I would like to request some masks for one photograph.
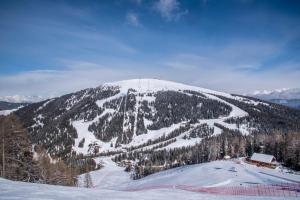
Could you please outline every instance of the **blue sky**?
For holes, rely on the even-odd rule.
[[[54,96],[101,84],[103,82],[135,78],[157,78],[171,80],[223,91],[235,93],[249,93],[255,90],[300,87],[300,1],[255,0],[189,0],[185,1],[173,0],[148,0],[56,1],[24,1],[0,0],[0,95],[11,95],[15,94],[32,95]]]

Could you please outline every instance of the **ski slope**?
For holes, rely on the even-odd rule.
[[[104,158],[98,158],[96,162],[104,162],[104,168],[100,170],[91,172],[91,175],[94,187],[92,188],[56,186],[8,181],[10,180],[0,179],[0,199],[52,199],[56,200],[63,199],[135,199],[146,200],[151,199],[174,200],[189,199],[193,200],[200,199],[226,200],[235,199],[261,199],[263,200],[272,199],[276,200],[281,199],[300,199],[300,192],[281,190],[272,185],[281,184],[294,184],[299,186],[300,180],[300,175],[287,174],[276,170],[264,168],[260,168],[250,165],[238,160],[222,161],[216,161],[208,163],[186,166],[168,170],[157,173],[138,180],[131,180],[129,173],[125,172],[123,168],[118,166],[107,157]],[[263,186],[271,185],[275,192],[272,196],[268,196],[268,193],[262,193],[259,195],[250,191],[249,195],[240,195],[228,193],[234,188],[244,187],[246,193],[250,189],[257,188],[252,185]],[[84,174],[79,177],[79,186],[82,186]]]
[[[243,198],[254,195],[258,198],[256,194],[257,191],[262,193],[262,199],[269,199],[273,197],[280,200],[282,196],[286,198],[300,197],[300,176],[298,175],[285,173],[279,170],[259,167],[245,163],[242,159],[238,160],[221,161],[217,161],[201,164],[185,166],[168,170],[153,174],[144,178],[137,180],[130,179],[129,173],[125,172],[123,168],[118,166],[107,157],[103,157],[96,160],[98,163],[101,159],[104,163],[104,168],[100,170],[91,172],[92,181],[94,185],[94,189],[101,190],[112,190],[134,192],[144,192],[160,190],[162,189],[176,191],[180,190],[183,191],[195,192],[207,195],[213,193],[218,194],[217,197],[212,197],[210,198],[222,199],[224,195],[221,193],[225,190],[226,196],[236,197],[232,190],[240,190]],[[292,193],[286,194],[287,193],[276,185],[295,186],[298,192],[292,191]],[[84,175],[81,175],[79,179],[80,186],[83,186],[83,179]]]
[[[232,118],[241,118],[246,116],[249,114],[240,108],[218,97],[220,96],[256,105],[262,103],[225,93],[194,86],[187,85],[170,81],[154,79],[133,79],[103,84],[100,88],[116,88],[120,91],[112,96],[95,101],[99,108],[104,110],[103,113],[97,116],[91,121],[77,120],[79,121],[72,121],[72,125],[76,130],[78,135],[72,148],[76,153],[89,154],[89,144],[95,143],[100,146],[100,151],[103,152],[119,150],[120,151],[124,151],[131,147],[136,147],[145,144],[150,140],[155,140],[166,134],[166,136],[179,127],[187,123],[187,120],[172,124],[167,127],[163,127],[157,130],[151,130],[146,127],[154,122],[143,117],[145,127],[147,129],[147,134],[143,134],[137,135],[137,117],[140,111],[141,103],[145,101],[150,103],[154,103],[156,99],[155,94],[160,91],[174,91],[190,95],[192,95],[185,91],[192,91],[197,92],[205,97],[205,98],[218,101],[228,105],[232,108],[232,110],[229,115],[211,119],[199,119],[199,123],[196,125],[206,124],[215,129],[213,135],[221,134],[221,129],[214,125],[215,123],[219,124],[229,129],[240,131],[243,135],[248,135],[254,129],[242,124],[239,127],[235,124],[226,123],[226,120]],[[116,137],[106,143],[95,137],[93,132],[87,129],[91,124],[96,122],[108,113],[112,115],[106,123],[109,123],[113,116],[114,116],[120,112],[122,102],[126,100],[130,90],[135,95],[136,100],[133,113],[129,112],[124,112],[123,133],[127,132],[133,125],[133,135],[130,142],[127,144],[120,144],[116,148]],[[179,135],[175,141],[164,147],[155,150],[170,149],[187,146],[193,146],[202,141],[202,138],[194,138],[187,140],[183,139],[184,135],[188,134],[188,132]],[[71,104],[67,108],[74,106],[74,102],[80,101],[86,97],[86,93],[77,100],[73,96],[67,101]],[[111,102],[121,98],[120,102],[118,102],[115,109],[110,108],[105,106],[105,104]],[[134,117],[134,122],[131,126],[128,120],[129,120],[131,113]],[[153,105],[148,105],[152,113],[157,112]],[[78,147],[79,142],[83,140],[84,138],[85,140],[83,147]],[[143,149],[151,149],[153,146],[144,145]],[[161,142],[154,145],[158,145],[166,141]],[[126,101],[124,105],[126,106]]]
[[[300,183],[300,176],[281,172],[278,170],[254,166],[246,163],[241,160],[230,160],[226,161],[224,160],[216,161],[200,164],[184,166],[159,172],[138,180],[131,180],[129,174],[123,170],[125,169],[118,166],[108,157],[104,157],[96,159],[96,162],[103,161],[105,166],[103,169],[91,172],[92,179],[95,187],[97,188],[114,189],[118,189],[122,190],[163,185],[170,185],[174,186],[179,185],[185,185],[207,187],[215,186],[219,185],[234,186],[258,184],[276,184],[285,182],[296,183],[296,182]],[[113,184],[106,184],[111,183]]]
[[[19,200],[77,200],[87,199],[92,200],[136,200],[134,199],[143,200],[180,200],[184,199],[195,200],[236,200],[240,199],[247,200],[251,200],[254,198],[250,196],[249,197],[231,196],[223,196],[190,192],[181,190],[167,189],[162,189],[142,191],[133,192],[123,191],[119,191],[102,189],[88,188],[83,188],[69,187],[48,185],[38,184],[19,182],[10,181],[2,178],[0,178],[0,200],[8,200],[10,199]],[[262,200],[274,200],[285,199],[287,198],[265,197],[255,197],[255,199]]]

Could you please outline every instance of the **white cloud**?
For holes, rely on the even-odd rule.
[[[156,78],[176,81],[188,84],[221,91],[242,94],[265,89],[270,90],[285,87],[292,88],[299,87],[300,70],[292,70],[287,67],[284,69],[280,68],[259,73],[250,74],[244,71],[238,71],[233,68],[229,68],[227,64],[211,67],[201,67],[201,63],[196,63],[201,61],[202,57],[195,55],[182,54],[177,56],[178,61],[174,58],[164,59],[161,64],[152,62],[148,63],[143,62],[137,63],[126,63],[126,61],[117,61],[120,63],[114,63],[107,65],[84,61],[70,61],[66,60],[63,62],[66,67],[61,70],[46,70],[28,71],[13,75],[0,76],[0,96],[19,94],[20,95],[29,95],[56,96],[72,92],[91,87],[95,87],[105,82],[136,78]],[[213,65],[212,60],[209,66]]]
[[[229,44],[216,47],[214,46],[205,46],[205,48],[201,47],[191,53],[183,53],[175,54],[167,58],[167,60],[162,61],[163,65],[177,69],[183,68],[187,70],[196,68],[197,69],[223,70],[224,69],[230,71],[248,71],[259,70],[264,64],[265,60],[273,56],[278,54],[281,50],[282,44],[275,45],[271,43],[264,41],[255,42],[253,41],[249,42],[245,41],[233,41]]]
[[[205,48],[199,48],[191,53],[184,52],[182,53],[174,54],[160,60],[161,65],[170,70],[169,71],[168,77],[180,81],[199,86],[222,91],[234,93],[250,93],[256,90],[281,88],[286,87],[290,88],[299,87],[300,80],[296,77],[300,75],[300,63],[284,63],[280,66],[276,65],[266,66],[267,61],[271,58],[279,54],[284,43],[273,44],[267,41],[233,41],[229,44],[216,47],[214,46],[205,46]]]
[[[92,26],[82,26],[79,30],[77,27],[67,23],[64,23],[64,21],[56,21],[49,19],[41,19],[37,18],[32,21],[27,22],[27,21],[22,24],[26,30],[30,30],[32,33],[37,34],[37,38],[42,35],[43,40],[52,45],[48,46],[57,48],[57,52],[61,51],[64,52],[72,51],[75,49],[79,50],[92,49],[97,49],[97,51],[122,53],[131,54],[137,53],[138,49],[128,44],[127,41],[123,41],[118,38],[112,34],[109,34],[102,30],[99,30]],[[44,47],[41,51],[39,44],[41,43],[35,41],[29,45],[33,49],[39,49],[38,53],[39,52],[43,51]],[[20,49],[28,47],[20,45]]]
[[[204,49],[194,50],[193,53],[185,52],[168,55],[163,55],[159,58],[150,60],[146,59],[137,60],[129,58],[122,58],[118,57],[105,60],[102,58],[96,61],[86,60],[81,60],[59,59],[60,70],[42,70],[22,72],[14,75],[0,75],[0,96],[19,94],[20,95],[31,95],[54,96],[60,95],[90,87],[96,87],[102,83],[133,78],[156,78],[176,81],[188,84],[221,91],[242,94],[247,93],[251,93],[256,90],[271,90],[284,87],[291,88],[299,87],[300,83],[299,77],[300,77],[299,63],[284,63],[269,70],[259,70],[264,60],[277,52],[282,48],[265,42],[254,43],[240,42],[233,42],[229,45],[216,48],[207,46]]]
[[[131,25],[133,26],[137,26],[136,27],[141,25],[138,17],[137,14],[136,14],[132,12],[128,12],[126,16],[126,22]]]
[[[86,67],[85,69],[83,66],[80,68],[69,69],[63,70],[46,70],[30,71],[8,76],[4,76],[0,77],[0,96],[17,94],[26,95],[35,95],[35,94],[43,96],[56,96],[80,90],[81,89],[92,87],[95,87],[101,84],[101,83],[113,80],[118,80],[130,77],[131,72],[122,70],[114,70],[112,69],[99,67],[99,68],[91,67],[93,68]]]
[[[161,15],[164,18],[168,21],[177,20],[182,16],[188,13],[188,11],[187,10],[183,11],[180,10],[180,3],[176,0],[159,0],[159,1],[155,3],[154,7]]]

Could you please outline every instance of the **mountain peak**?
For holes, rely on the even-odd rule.
[[[215,91],[196,86],[193,86],[185,84],[172,81],[156,79],[146,78],[142,78],[144,79],[132,79],[113,82],[103,84],[105,85],[103,86],[115,86],[120,87],[120,89],[122,93],[126,93],[129,89],[134,89],[139,92],[153,92],[171,90],[179,91],[182,90],[191,90],[201,92],[223,95],[226,93],[224,93]]]

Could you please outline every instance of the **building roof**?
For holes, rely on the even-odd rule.
[[[267,163],[272,163],[272,161],[275,157],[272,155],[263,154],[259,153],[255,153],[251,156],[251,160],[256,161]]]

